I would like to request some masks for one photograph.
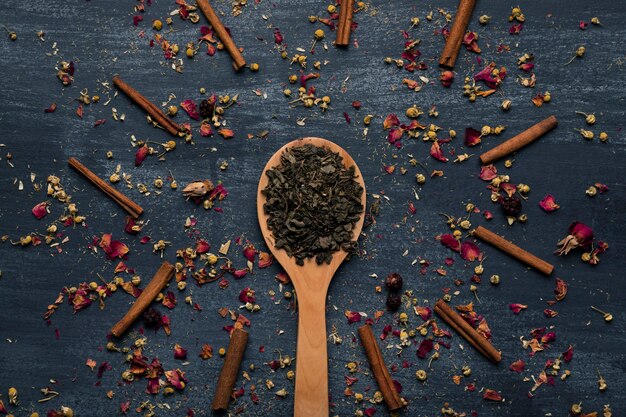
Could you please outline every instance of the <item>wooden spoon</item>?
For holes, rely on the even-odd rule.
[[[280,157],[287,148],[312,144],[316,146],[325,147],[342,156],[344,167],[355,166],[356,181],[363,187],[362,202],[364,211],[353,228],[353,241],[360,235],[365,216],[366,195],[364,182],[360,170],[349,154],[339,146],[325,139],[313,137],[306,137],[289,143],[280,148],[270,159],[262,172],[257,191],[257,210],[260,227],[266,243],[275,258],[282,266],[291,279],[297,294],[298,315],[299,319],[296,358],[296,372],[294,417],[328,417],[328,366],[325,309],[327,291],[332,277],[348,254],[342,250],[333,253],[331,264],[317,265],[314,258],[306,259],[303,266],[297,266],[295,258],[289,257],[283,249],[276,249],[274,245],[274,237],[267,226],[268,215],[266,215],[263,208],[266,198],[261,192],[268,184],[267,170],[280,165]]]

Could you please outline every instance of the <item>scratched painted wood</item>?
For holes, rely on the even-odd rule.
[[[470,27],[479,33],[483,60],[494,60],[510,69],[502,96],[514,100],[511,112],[501,114],[497,95],[471,104],[461,94],[462,79],[480,69],[475,56],[461,50],[454,87],[445,90],[437,82],[436,59],[444,41],[432,33],[443,25],[437,7],[453,10],[457,2],[372,1],[367,11],[355,14],[357,47],[337,51],[329,43],[335,36],[326,29],[328,52],[318,45],[308,64],[319,58],[325,64],[315,85],[319,94],[333,97],[329,112],[289,106],[282,92],[289,75],[300,73],[274,49],[273,28],[280,27],[291,55],[296,47],[309,48],[315,28],[306,17],[325,13],[326,3],[313,1],[252,1],[238,18],[230,15],[230,1],[215,2],[248,61],[260,63],[260,72],[233,74],[227,53],[185,59],[182,75],[165,65],[159,47],[149,48],[150,22],[173,11],[175,2],[155,0],[138,27],[132,26],[133,1],[19,1],[1,9],[0,21],[19,35],[15,43],[1,36],[0,112],[0,233],[14,240],[33,230],[43,232],[49,219],[59,218],[63,207],[54,201],[49,217],[37,222],[29,210],[47,197],[30,185],[31,172],[42,185],[49,174],[57,174],[87,219],[88,227],[68,230],[62,254],[44,246],[24,248],[0,243],[0,398],[6,403],[7,388],[18,387],[21,399],[16,417],[70,405],[78,416],[117,416],[120,402],[131,401],[133,409],[146,399],[159,406],[157,415],[183,416],[188,408],[207,416],[222,359],[200,360],[197,355],[203,342],[225,348],[228,334],[221,328],[231,322],[216,315],[218,307],[239,308],[238,293],[246,285],[256,289],[262,310],[251,316],[250,345],[244,360],[245,369],[254,364],[250,382],[238,381],[247,391],[230,410],[242,407],[245,416],[290,415],[293,405],[293,383],[285,379],[286,369],[273,374],[265,363],[277,358],[276,350],[295,357],[296,315],[279,293],[272,299],[267,292],[278,289],[276,265],[230,283],[228,290],[217,290],[215,283],[186,290],[204,308],[199,312],[181,302],[171,313],[173,335],[149,335],[146,356],[159,356],[166,369],[182,366],[190,382],[184,391],[167,398],[145,394],[145,382],[120,384],[125,357],[104,351],[107,332],[129,306],[130,297],[116,293],[101,311],[94,305],[74,316],[67,305],[61,306],[47,326],[41,315],[63,287],[113,275],[114,263],[87,249],[94,236],[111,232],[131,247],[128,263],[146,280],[161,262],[149,246],[123,234],[123,212],[65,165],[68,156],[76,156],[100,176],[108,177],[118,163],[138,182],[148,183],[171,172],[180,184],[203,178],[222,180],[231,194],[221,205],[224,213],[206,212],[169,190],[147,196],[125,190],[145,208],[146,235],[172,242],[164,257],[175,262],[174,249],[194,244],[183,230],[184,219],[193,214],[199,219],[198,227],[215,251],[221,242],[243,236],[262,248],[256,217],[254,196],[259,175],[267,159],[284,143],[301,136],[320,136],[337,142],[352,155],[363,172],[369,193],[385,194],[377,221],[360,240],[365,255],[351,260],[339,270],[329,290],[328,329],[335,325],[344,343],[328,346],[332,415],[349,416],[362,407],[344,394],[347,361],[358,361],[361,371],[352,389],[370,396],[375,388],[353,326],[346,324],[345,309],[373,313],[384,306],[384,295],[373,292],[389,272],[400,272],[420,304],[432,304],[457,277],[468,282],[472,271],[458,259],[448,270],[448,276],[421,275],[413,260],[426,259],[434,270],[451,254],[433,238],[447,229],[438,212],[462,217],[466,201],[496,212],[489,226],[528,250],[556,264],[556,275],[571,284],[567,299],[556,306],[560,316],[547,320],[542,314],[555,283],[486,246],[485,277],[500,274],[501,286],[480,285],[478,304],[465,283],[454,303],[474,302],[491,326],[494,344],[504,352],[501,366],[492,366],[457,337],[432,366],[415,356],[415,345],[401,353],[383,343],[384,356],[410,405],[404,415],[433,416],[447,400],[455,410],[488,415],[567,415],[570,405],[581,401],[587,413],[610,403],[614,416],[626,415],[626,380],[624,274],[626,264],[624,237],[626,142],[623,129],[626,84],[625,3],[616,1],[520,2],[527,21],[520,36],[509,36],[507,17],[514,3],[480,0]],[[508,228],[480,179],[477,157],[463,164],[440,164],[428,156],[428,144],[407,140],[400,151],[389,147],[380,121],[389,112],[401,114],[413,103],[426,110],[436,104],[439,118],[421,120],[460,132],[452,144],[457,153],[478,153],[461,146],[464,127],[506,124],[503,136],[484,139],[483,150],[553,113],[560,119],[559,128],[517,155],[509,174],[514,182],[530,183],[532,190],[524,209],[531,221]],[[162,162],[150,157],[141,168],[134,168],[130,135],[144,140],[165,141],[168,136],[146,125],[144,114],[124,97],[114,97],[103,86],[116,72],[154,101],[200,99],[199,88],[219,94],[239,95],[239,104],[227,112],[226,120],[237,136],[230,140],[197,137],[194,146],[181,144]],[[596,268],[580,263],[577,253],[561,259],[551,253],[573,219],[587,223],[611,246]],[[411,15],[423,21],[409,32],[423,40],[419,47],[430,69],[416,75],[382,63],[385,56],[399,56]],[[570,380],[539,388],[535,398],[526,398],[535,374],[572,343],[575,350]],[[553,326],[558,335],[550,350],[529,358],[518,338],[534,327]],[[525,52],[536,54],[537,88],[526,90],[515,84],[515,59]],[[585,142],[573,129],[586,127],[575,110],[597,113],[595,132],[607,131],[609,143]],[[171,40],[182,45],[199,37],[199,27],[175,19]],[[75,84],[64,89],[56,78],[55,64],[62,59],[76,62]],[[409,164],[412,155],[430,170],[443,168],[445,175],[418,187],[413,177],[422,170]],[[463,391],[468,382],[503,392],[504,403],[486,403],[480,394]],[[75,114],[80,89],[102,96],[101,103],[86,107],[82,121]],[[554,194],[562,209],[547,216],[536,204],[548,192]],[[416,79],[420,74],[433,81],[416,94],[402,85],[402,78]],[[113,366],[100,380],[84,365],[88,357]],[[590,200],[583,191],[595,182],[607,183],[611,191]],[[183,366],[171,356],[175,342],[189,349],[189,365]],[[40,389],[49,386],[62,394],[57,399],[39,405]],[[529,98],[548,89],[553,101],[536,109]],[[471,366],[473,375],[458,386],[451,381],[463,365]],[[608,325],[589,308],[592,304],[614,313],[614,322]],[[579,31],[578,21],[598,16],[604,25]],[[522,375],[508,371],[508,365],[521,357],[528,363]],[[528,304],[528,310],[516,317],[508,310],[508,302]],[[564,67],[580,44],[587,47],[586,56]],[[376,334],[396,319],[388,313],[373,327]],[[598,369],[610,385],[605,393],[597,392]],[[261,404],[253,405],[248,394],[251,383],[256,385]],[[368,113],[377,115],[365,136],[362,118]],[[417,383],[415,370],[428,369],[428,382]],[[111,107],[127,115],[123,123],[111,119]],[[493,17],[486,27],[479,26],[476,18],[484,13]],[[418,213],[406,217],[408,201],[414,201]],[[394,175],[383,174],[382,166],[397,164]],[[498,44],[509,44],[511,53],[495,53]],[[266,139],[245,137],[266,130],[270,132]],[[59,106],[54,114],[42,113],[54,101]],[[282,400],[273,393],[283,387],[290,393]],[[408,309],[411,327],[422,322]],[[363,101],[359,112],[350,107],[353,100]],[[272,379],[277,387],[267,391],[264,380]],[[424,17],[432,9],[436,20],[429,24]],[[94,129],[94,121],[103,117],[107,123]],[[474,224],[487,224],[480,216],[471,217]],[[230,162],[226,172],[218,168],[223,160]],[[112,161],[104,157],[109,149],[116,155]],[[111,401],[104,395],[111,389],[116,394]],[[342,112],[348,112],[353,123],[347,124]],[[44,43],[34,34],[43,29]],[[14,168],[5,159],[10,151]],[[388,413],[381,405],[376,415]]]

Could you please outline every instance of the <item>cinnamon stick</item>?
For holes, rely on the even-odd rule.
[[[358,333],[367,356],[373,375],[376,380],[383,397],[390,411],[398,410],[404,406],[403,402],[396,389],[389,372],[385,364],[379,347],[370,325],[364,325],[358,328]]]
[[[482,354],[493,362],[497,363],[501,361],[501,352],[495,349],[491,343],[471,326],[445,302],[441,299],[436,302],[434,310],[446,323]]]
[[[529,266],[538,270],[544,274],[549,275],[553,272],[554,266],[551,264],[524,250],[511,242],[483,227],[480,226],[471,233],[476,237],[492,245]]]
[[[150,282],[135,301],[128,311],[121,320],[112,327],[111,332],[114,336],[119,337],[127,330],[144,311],[154,300],[167,284],[173,275],[175,270],[174,266],[166,261],[164,261]]]
[[[504,142],[492,149],[480,155],[481,164],[489,164],[511,153],[516,151],[538,139],[556,127],[559,124],[557,119],[554,115],[545,119],[510,139]]]
[[[208,0],[196,0],[197,5],[201,10],[214,30],[233,60],[233,68],[238,71],[247,64],[246,62],[238,47],[237,47],[226,29],[210,4]]]
[[[115,75],[113,78],[113,84],[128,96],[128,97],[150,115],[151,118],[171,134],[175,136],[181,131],[181,127],[164,114],[161,109],[154,104],[132,87],[121,79],[119,75]]]
[[[341,47],[347,47],[349,44],[350,38],[353,19],[353,8],[354,0],[341,0],[336,38],[335,45]]]
[[[131,215],[136,220],[143,212],[143,208],[100,178],[76,159],[77,158],[71,157],[68,161],[69,165],[76,170],[111,198]]]
[[[248,332],[235,327],[232,334],[218,381],[216,390],[212,404],[212,410],[217,411],[225,411],[228,407],[232,393],[246,347],[248,339]]]
[[[439,65],[449,69],[453,69],[460,49],[463,37],[467,29],[474,8],[477,0],[460,0],[458,5],[453,24],[448,37],[446,41],[445,46],[439,61]]]

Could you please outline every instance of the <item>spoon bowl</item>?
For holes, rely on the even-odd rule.
[[[342,250],[334,251],[331,263],[318,265],[314,258],[307,258],[302,266],[296,264],[296,258],[288,256],[284,249],[276,249],[274,236],[267,226],[268,216],[264,210],[265,197],[262,192],[269,182],[266,172],[270,169],[280,165],[280,157],[286,149],[310,144],[328,149],[342,156],[345,168],[353,166],[355,171],[355,181],[359,183],[363,189],[361,200],[363,211],[352,230],[352,240],[356,242],[361,232],[365,216],[366,196],[365,185],[360,170],[350,155],[339,146],[325,139],[313,137],[306,137],[288,143],[279,149],[268,161],[261,175],[257,193],[257,211],[260,227],[267,246],[289,276],[293,284],[297,295],[298,313],[298,334],[297,339],[294,417],[328,417],[328,366],[325,309],[327,291],[333,276],[348,254]]]

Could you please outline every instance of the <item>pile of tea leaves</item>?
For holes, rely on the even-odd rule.
[[[363,187],[355,180],[356,175],[354,167],[344,168],[342,156],[324,147],[309,144],[298,147],[289,147],[281,156],[279,165],[266,171],[270,183],[261,191],[265,197],[264,212],[269,216],[267,224],[275,239],[275,248],[284,249],[290,257],[295,257],[298,265],[303,265],[305,259],[315,257],[317,264],[330,263],[334,252],[340,250],[351,252],[355,249],[357,236],[353,236],[353,229],[364,209],[362,202]]]

